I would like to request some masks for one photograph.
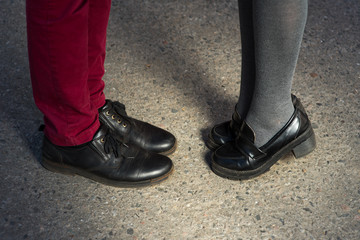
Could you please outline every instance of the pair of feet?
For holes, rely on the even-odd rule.
[[[91,141],[82,145],[71,147],[62,147],[53,144],[44,136],[41,164],[47,169],[56,172],[73,175],[75,174],[83,176],[104,184],[119,187],[136,187],[150,185],[163,181],[173,172],[173,164],[170,158],[166,156],[174,152],[176,148],[176,139],[171,133],[147,123],[135,119],[127,116],[124,105],[118,102],[106,100],[106,104],[99,110],[99,118],[101,125]]]
[[[52,171],[68,174],[77,174],[105,184],[120,187],[134,187],[154,184],[166,180],[173,170],[173,163],[166,155],[170,154],[176,150],[176,138],[169,132],[141,121],[128,117],[125,111],[125,106],[120,103],[107,100],[105,105],[99,109],[99,115],[101,126],[90,142],[79,146],[71,147],[62,147],[54,145],[45,136],[43,144],[43,155],[41,163],[44,167]],[[211,168],[217,175],[231,179],[248,179],[260,175],[266,171],[282,157],[292,151],[296,158],[302,157],[314,150],[316,144],[313,129],[303,106],[296,97],[292,96],[295,111],[290,119],[280,131],[262,147],[258,148],[254,145],[255,135],[253,131],[235,110],[231,121],[225,122],[215,126],[210,133],[208,143],[209,148],[213,150]]]
[[[238,180],[253,178],[265,172],[281,158],[290,152],[297,158],[304,156],[314,150],[316,145],[315,136],[309,119],[304,108],[299,100],[292,94],[292,99],[295,111],[289,120],[279,132],[264,145],[259,148],[255,146],[255,133],[235,110],[231,120],[214,126],[210,132],[207,144],[210,149],[213,150],[211,165],[212,170],[219,176],[231,179]]]

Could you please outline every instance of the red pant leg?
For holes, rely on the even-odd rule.
[[[104,72],[104,65],[106,49],[106,31],[110,12],[111,4],[111,0],[89,0],[89,23],[88,34],[89,38],[88,47],[88,64],[89,68],[88,83],[90,94],[91,103],[94,108],[99,108],[105,104],[105,97],[103,91],[105,85],[102,79]]]
[[[88,51],[89,35],[88,29],[89,23],[89,1],[79,0],[27,0],[27,15],[28,45],[30,69],[35,102],[44,115],[45,127],[45,135],[55,144],[63,146],[78,145],[90,141],[99,126],[98,114],[97,109],[91,103],[88,80],[89,72],[89,55]]]

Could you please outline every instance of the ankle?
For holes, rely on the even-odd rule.
[[[264,145],[274,137],[288,122],[292,115],[280,115],[275,118],[268,118],[270,119],[251,117],[253,116],[249,114],[245,120],[251,129],[254,131],[255,135],[254,145],[259,148],[260,147]]]

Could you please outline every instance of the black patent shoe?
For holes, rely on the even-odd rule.
[[[237,113],[236,108],[235,106],[235,110],[232,116],[232,120],[221,123],[214,126],[209,134],[209,139],[208,137],[207,145],[209,149],[213,151],[228,142],[234,141],[240,130],[240,128],[242,124],[242,119],[238,112]],[[295,108],[298,108],[305,113],[304,107],[296,96],[292,94],[291,97]]]
[[[297,159],[308,154],[315,149],[316,144],[315,137],[311,124],[306,114],[297,107],[296,107],[293,115],[284,127],[270,140],[266,144],[259,148],[254,145],[255,135],[252,129],[251,129],[244,120],[241,128],[241,132],[235,141],[227,143],[216,150],[212,156],[212,170],[218,175],[226,178],[238,180],[253,178],[265,172],[281,158],[291,151]]]
[[[94,136],[92,141],[79,146],[69,147],[63,147],[52,144],[45,136],[44,138],[42,152],[42,158],[40,162],[45,168],[51,171],[72,175],[77,174],[107,185],[118,187],[138,187],[155,184],[167,179],[173,170],[173,166],[172,162],[168,157],[158,154],[146,151],[136,146],[123,144],[114,138],[106,126],[102,125]]]
[[[207,145],[209,149],[214,151],[215,150],[226,143],[234,140],[238,134],[242,123],[242,119],[238,112],[237,113],[236,108],[235,106],[235,110],[232,116],[232,120],[221,123],[214,126],[209,134]]]
[[[157,127],[145,122],[132,118],[128,116],[125,110],[125,106],[117,101],[106,100],[106,104],[99,109],[99,118],[102,123],[109,127],[109,128],[116,136],[121,142],[123,142],[136,145],[144,149],[149,151],[166,155],[173,153],[176,149],[176,137],[167,131]]]

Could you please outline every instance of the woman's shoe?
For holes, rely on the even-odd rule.
[[[207,146],[208,146],[210,150],[214,151],[221,146],[228,142],[234,141],[239,132],[242,123],[242,119],[238,112],[237,113],[236,108],[235,106],[235,110],[232,116],[232,120],[221,123],[214,126],[209,134],[209,137],[207,142]],[[304,107],[296,96],[292,94],[291,97],[295,108],[298,108],[305,113]]]
[[[304,156],[308,154],[315,149],[316,145],[315,136],[310,122],[305,111],[300,109],[300,105],[295,105],[295,110],[292,116],[285,126],[271,139],[266,144],[259,148],[254,145],[255,135],[252,129],[251,129],[244,120],[241,127],[240,134],[235,141],[229,142],[217,149],[212,156],[212,170],[219,176],[231,179],[238,180],[253,178],[265,172],[282,157],[292,151],[296,158]]]
[[[238,134],[242,123],[242,119],[238,112],[237,113],[236,108],[235,106],[235,110],[232,116],[232,120],[221,123],[214,126],[209,134],[209,137],[207,143],[208,148],[213,151],[215,150],[226,143],[234,140]]]

